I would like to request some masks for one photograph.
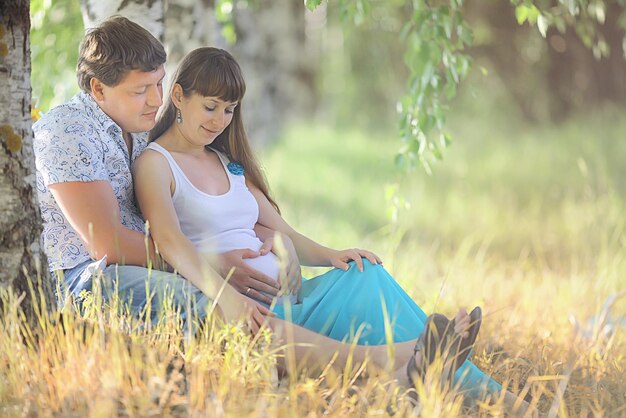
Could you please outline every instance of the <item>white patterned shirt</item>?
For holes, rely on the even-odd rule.
[[[36,168],[37,189],[43,224],[42,243],[48,259],[50,271],[71,268],[91,258],[86,245],[64,216],[48,187],[52,184],[77,181],[84,182],[103,180],[110,182],[119,205],[121,222],[125,227],[138,231],[144,231],[144,224],[135,201],[131,171],[131,164],[147,146],[147,133],[132,134],[133,144],[131,159],[120,128],[97,104],[90,95],[82,92],[75,96],[68,102],[54,108],[33,125]]]

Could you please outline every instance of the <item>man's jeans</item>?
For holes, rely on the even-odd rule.
[[[188,318],[204,320],[212,302],[199,290],[188,281],[177,274],[156,270],[151,270],[138,266],[123,266],[115,264],[106,266],[106,259],[95,262],[90,260],[82,263],[73,268],[65,270],[61,274],[54,272],[55,286],[59,306],[63,306],[71,294],[80,303],[82,291],[94,291],[96,280],[100,285],[103,302],[107,303],[113,301],[116,294],[121,305],[125,304],[134,315],[142,315],[145,320],[145,311],[149,310],[151,322],[158,320],[165,307],[179,313],[181,319],[185,324]]]

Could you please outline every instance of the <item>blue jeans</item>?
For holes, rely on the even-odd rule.
[[[159,319],[159,313],[165,311],[168,306],[180,314],[180,318],[185,324],[189,318],[196,318],[201,321],[206,317],[211,300],[182,276],[172,273],[135,266],[110,265],[103,268],[96,266],[97,262],[89,260],[73,268],[53,273],[56,279],[57,299],[59,306],[63,306],[71,294],[80,303],[80,294],[83,290],[92,291],[95,287],[96,280],[100,286],[103,302],[111,302],[116,295],[119,301],[135,315],[140,315],[145,318],[148,314],[153,322]]]

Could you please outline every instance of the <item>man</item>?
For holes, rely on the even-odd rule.
[[[61,278],[67,290],[76,296],[84,289],[91,290],[93,273],[101,269],[106,277],[116,280],[120,291],[132,291],[134,308],[141,309],[146,300],[146,279],[157,288],[165,283],[179,295],[181,303],[185,301],[185,281],[170,273],[146,268],[159,261],[153,243],[144,230],[144,223],[135,203],[131,170],[132,163],[147,145],[147,133],[154,125],[157,112],[162,103],[166,53],[161,43],[142,27],[121,16],[114,16],[88,32],[81,43],[77,68],[77,80],[82,91],[68,102],[53,109],[33,125],[37,186],[44,228],[42,237],[52,276]],[[230,282],[240,292],[258,296],[277,293],[277,286],[272,279],[246,265],[242,258],[258,256],[258,252],[242,249],[227,254],[219,260],[219,270],[224,278],[232,266],[236,268]],[[268,251],[271,245],[270,239],[261,251]],[[263,231],[269,238],[272,231]]]

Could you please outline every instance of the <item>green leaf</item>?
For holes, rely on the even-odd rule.
[[[549,27],[549,22],[547,18],[543,15],[539,15],[537,21],[537,26],[539,31],[543,38],[546,38],[547,31]]]
[[[463,48],[463,45],[469,45],[473,43],[473,33],[471,29],[461,24],[461,25],[458,26],[457,30],[457,34],[462,44],[458,46]]]
[[[516,7],[515,13],[517,22],[521,25],[522,24],[527,20],[528,16],[528,9],[525,5],[521,5]]]
[[[520,25],[527,21],[531,24],[535,24],[540,13],[536,6],[532,2],[529,6],[524,4],[517,6],[515,12],[517,21]]]
[[[394,159],[395,166],[400,169],[403,168],[405,162],[405,158],[403,154],[397,154]]]
[[[540,16],[540,12],[534,4],[531,4],[528,8],[528,14],[527,19],[529,23],[534,24],[537,22],[538,16]]]
[[[443,127],[445,123],[445,115],[443,110],[441,106],[437,105],[434,108],[434,115],[437,127],[440,131]]]
[[[404,25],[403,26],[400,32],[399,37],[401,40],[405,40],[409,34],[413,29],[413,23],[411,20]]]
[[[559,33],[564,34],[566,30],[566,25],[565,21],[562,16],[555,16],[553,21]]]
[[[432,148],[431,146],[431,151],[434,156],[437,160],[441,161],[443,160],[443,156],[440,149],[438,147],[434,146]]]
[[[457,62],[456,67],[457,65],[457,70],[460,76],[460,78],[464,78],[469,70],[470,62],[468,57],[462,55],[458,58]]]
[[[458,72],[455,65],[452,65],[448,67],[448,71],[449,77],[451,77],[455,84],[458,84],[460,80]]]
[[[441,133],[440,136],[440,143],[443,148],[446,148],[450,146],[451,142],[451,138],[449,134],[445,133]]]
[[[457,89],[457,88],[455,83],[448,80],[445,85],[444,91],[447,99],[449,100],[455,97]]]
[[[416,138],[412,138],[409,143],[408,149],[408,153],[409,152],[413,154],[420,154],[422,151],[422,145],[418,139]]]
[[[576,0],[567,0],[567,5],[569,13],[573,16],[577,16],[579,14],[580,10]]]
[[[590,13],[595,15],[597,20],[600,24],[604,24],[606,19],[605,5],[600,1],[590,4],[589,9],[590,9]]]
[[[604,39],[600,39],[598,42],[598,48],[600,51],[602,57],[608,57],[610,52],[610,48],[606,41]]]
[[[452,35],[453,24],[452,19],[446,19],[446,20],[443,25],[444,29],[447,39],[451,39]]]
[[[322,0],[305,0],[304,3],[308,10],[313,11],[321,4]]]

